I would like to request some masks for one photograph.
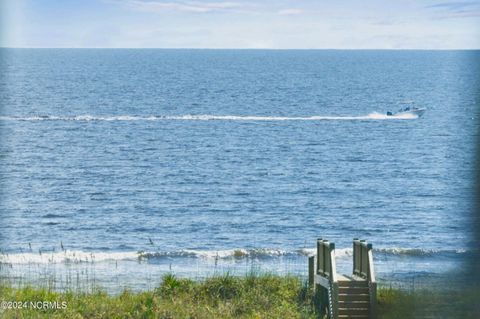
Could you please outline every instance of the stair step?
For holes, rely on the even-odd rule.
[[[339,288],[340,287],[367,287],[368,289],[368,282],[364,281],[338,281]]]
[[[369,313],[369,309],[367,308],[338,308],[338,311],[339,315],[367,315],[367,317]]]
[[[346,301],[344,302],[353,301],[364,301],[368,302],[369,300],[369,294],[348,294],[340,293],[339,296],[339,301]]]
[[[339,307],[342,308],[368,308],[370,304],[368,300],[366,302],[365,300],[359,301],[355,300],[355,301],[348,300],[350,301],[339,300]]]
[[[369,316],[367,315],[339,315],[338,318],[350,318],[354,319],[352,318],[359,319],[369,319]]]
[[[369,288],[370,287],[356,286],[339,286],[339,289],[348,290],[350,289],[355,290],[367,290],[368,292]]]
[[[369,294],[369,290],[368,287],[339,287],[339,293],[350,294]]]

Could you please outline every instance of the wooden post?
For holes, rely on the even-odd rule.
[[[333,307],[332,311],[334,319],[338,318],[338,296],[339,292],[337,276],[336,271],[335,248],[335,244],[333,243],[329,243],[329,256],[330,280],[332,292],[332,299]]]
[[[330,245],[329,241],[325,240],[323,242],[324,246],[323,253],[324,259],[323,257],[324,263],[324,274],[328,277],[332,276],[331,275],[331,271],[330,256],[331,249],[330,251]]]
[[[317,241],[317,265],[315,273],[317,274],[321,274],[323,271],[322,272],[323,267],[322,262],[323,251],[322,238],[318,238]]]
[[[370,296],[370,317],[371,319],[375,319],[376,318],[376,314],[377,296],[377,286],[376,282],[371,282],[369,286]]]
[[[373,248],[372,244],[367,244],[366,249],[367,253],[368,265],[368,276],[370,299],[370,318],[375,319],[376,317],[377,292],[377,285],[375,277],[373,261]]]
[[[369,308],[369,319],[376,319],[377,289],[377,285],[375,277],[373,259],[373,246],[364,240],[358,240],[356,237],[353,241],[353,250],[354,248],[353,256],[353,263],[354,261],[353,270],[354,274],[363,278],[368,282],[369,294],[369,299],[370,303]]]
[[[359,273],[360,255],[359,248],[359,240],[358,238],[354,238],[353,241],[353,273],[354,275],[358,275]]]
[[[320,313],[323,313],[326,308],[325,298],[326,294],[325,293],[325,289],[323,286],[319,285],[318,289],[315,290],[316,296],[315,296],[318,303],[319,309],[320,309]],[[328,300],[328,296],[327,294],[327,298]]]
[[[314,277],[316,273],[315,270],[315,256],[310,256],[308,259],[308,273],[309,275],[308,280],[309,286],[311,289],[315,289],[315,282]]]
[[[360,243],[361,244],[360,247],[361,254],[360,255],[360,274],[363,276],[361,277],[367,278],[368,274],[368,260],[366,242],[365,240],[361,240]]]

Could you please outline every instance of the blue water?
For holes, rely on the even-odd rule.
[[[28,276],[25,264],[44,264],[42,270],[55,272],[76,258],[94,263],[98,282],[143,287],[151,278],[169,270],[186,276],[210,274],[212,266],[232,269],[257,267],[264,271],[306,273],[306,259],[318,236],[330,239],[339,247],[340,269],[351,270],[351,240],[355,237],[366,238],[376,247],[377,272],[386,278],[418,273],[435,273],[458,266],[462,255],[468,254],[470,239],[468,215],[472,209],[473,161],[478,118],[480,51],[308,51],[232,50],[119,50],[0,49],[0,106],[1,217],[0,242],[3,277]],[[422,118],[387,118],[384,114],[412,104],[428,109]]]

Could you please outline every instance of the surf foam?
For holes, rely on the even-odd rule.
[[[0,263],[7,264],[19,264],[80,263],[87,263],[122,260],[145,260],[167,258],[190,258],[213,259],[275,258],[284,257],[292,257],[311,256],[316,254],[316,248],[305,248],[293,250],[288,250],[268,248],[261,248],[253,249],[239,248],[237,249],[215,250],[191,250],[187,249],[183,250],[167,252],[158,251],[118,252],[96,252],[74,251],[69,250],[54,252],[41,252],[37,253],[31,252],[23,253],[0,254]],[[466,249],[448,250],[422,249],[415,248],[379,248],[374,250],[374,256],[380,257],[385,255],[394,256],[408,256],[412,257],[435,256],[449,256],[468,253]],[[349,258],[354,254],[352,248],[335,249],[335,256],[340,259]]]
[[[32,252],[8,254],[0,254],[0,263],[13,264],[25,264],[34,263],[32,264],[65,263],[100,262],[110,260],[126,260],[131,259],[133,260],[138,258],[138,252],[89,252],[65,250],[66,251],[50,252],[40,252],[36,253]]]

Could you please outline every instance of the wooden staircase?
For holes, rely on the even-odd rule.
[[[338,318],[369,318],[370,310],[370,299],[368,282],[365,280],[348,278],[342,275],[339,275],[338,284]]]
[[[317,239],[317,256],[313,256],[309,257],[309,285],[315,289],[320,308],[319,311],[321,315],[326,314],[328,318],[332,319],[347,318],[375,318],[376,294],[376,284],[373,265],[372,245],[363,240],[354,239],[353,244],[353,274],[349,276],[336,273],[335,250],[335,245],[325,240]]]

